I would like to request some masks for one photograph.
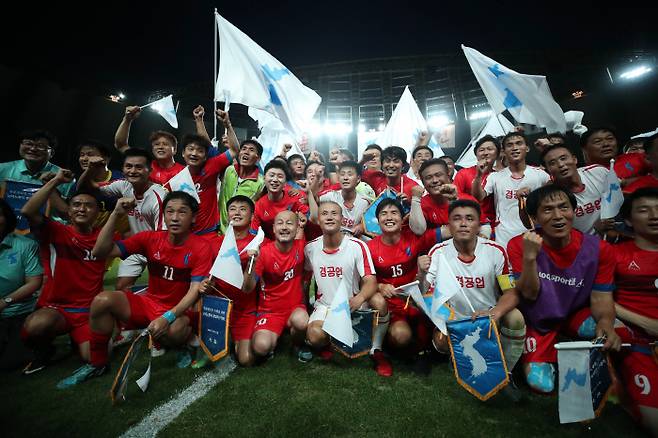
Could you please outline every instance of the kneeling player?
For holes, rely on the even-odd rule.
[[[442,256],[451,268],[463,292],[457,293],[448,302],[455,312],[456,319],[488,315],[500,326],[501,342],[508,369],[511,372],[522,353],[525,333],[525,325],[523,317],[519,311],[515,309],[519,302],[518,295],[511,283],[509,264],[505,250],[498,244],[478,236],[480,232],[480,204],[470,200],[456,200],[449,205],[448,226],[454,239],[435,245],[430,251],[428,256],[420,256],[419,261],[419,277],[423,291],[436,285],[440,260]],[[435,329],[433,339],[435,347],[439,352],[448,352],[447,337]],[[475,314],[471,309],[472,304]]]
[[[163,201],[166,231],[144,231],[116,243],[112,243],[111,236],[117,220],[135,206],[134,198],[121,198],[100,233],[91,255],[98,257],[127,257],[132,254],[141,254],[147,258],[149,270],[149,279],[147,293],[141,295],[120,291],[106,291],[99,294],[92,302],[90,316],[91,337],[90,348],[91,364],[84,370],[71,377],[71,384],[78,383],[99,374],[108,364],[108,343],[117,319],[128,329],[148,329],[155,340],[172,347],[184,344],[191,333],[190,320],[194,316],[189,309],[197,301],[199,285],[209,271],[212,258],[206,240],[190,232],[199,207],[197,201],[185,192],[170,192]]]
[[[658,275],[658,188],[644,188],[636,191],[627,198],[622,210],[627,221],[634,231],[634,241],[628,241],[614,247],[616,256],[615,281],[617,289],[615,293],[615,304],[617,317],[623,321],[624,327],[615,328],[624,342],[631,343],[631,347],[620,349],[618,367],[623,385],[630,399],[633,414],[654,434],[658,436],[658,367],[655,360],[654,345],[658,339],[658,298],[656,282]]]
[[[317,283],[316,299],[307,331],[307,341],[312,347],[319,348],[327,347],[329,343],[329,335],[324,332],[322,327],[336,291],[345,280],[351,311],[370,308],[379,311],[378,323],[375,329],[372,348],[370,352],[378,374],[384,376],[392,376],[392,367],[381,350],[383,342],[389,323],[388,307],[383,296],[377,292],[377,285],[374,268],[369,250],[365,243],[355,238],[346,236],[341,232],[342,216],[341,206],[333,201],[323,201],[318,208],[318,219],[323,235],[307,244],[305,251],[305,269],[312,272]]]
[[[284,329],[289,328],[297,346],[303,345],[308,319],[305,301],[303,297],[302,280],[304,261],[304,246],[303,233],[299,233],[298,215],[290,211],[282,211],[276,215],[273,226],[276,241],[268,241],[261,245],[254,270],[250,275],[246,276],[243,290],[255,294],[254,289],[259,280],[261,293],[258,305],[258,313],[251,344],[253,352],[260,357],[264,357],[272,353]],[[306,361],[311,358],[300,349],[299,360]]]

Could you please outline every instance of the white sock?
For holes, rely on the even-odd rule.
[[[389,326],[390,318],[390,313],[387,313],[386,315],[378,317],[378,323],[374,329],[373,344],[369,354],[373,354],[375,350],[381,350],[384,340],[386,334]]]
[[[511,372],[523,353],[526,330],[525,326],[524,328],[515,330],[505,327],[501,327],[500,330],[502,347],[509,373]]]

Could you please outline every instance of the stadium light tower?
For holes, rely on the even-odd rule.
[[[645,65],[641,65],[643,66],[636,67],[628,70],[620,74],[620,79],[630,80],[638,78],[647,74],[653,69]]]

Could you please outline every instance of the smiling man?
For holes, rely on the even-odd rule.
[[[512,239],[507,247],[514,275],[517,279],[516,288],[521,294],[520,309],[527,323],[527,332],[525,350],[523,357],[524,369],[529,386],[536,391],[543,393],[552,393],[555,383],[555,366],[557,355],[554,345],[559,335],[590,340],[602,336],[606,337],[604,349],[620,350],[620,339],[613,327],[615,312],[612,292],[615,258],[610,245],[596,237],[573,229],[574,212],[577,207],[576,199],[572,193],[556,185],[548,185],[531,192],[527,200],[527,212],[538,227],[538,231],[529,231]]]
[[[617,136],[613,129],[608,127],[599,127],[588,130],[580,138],[580,145],[583,151],[586,165],[598,164],[609,168],[610,160],[616,157],[619,151]]]
[[[382,171],[377,170],[367,169],[362,173],[362,180],[369,184],[378,195],[388,188],[394,190],[399,196],[401,201],[408,206],[410,204],[412,196],[412,188],[418,185],[414,180],[403,174],[403,170],[407,164],[407,153],[403,148],[396,146],[392,146],[385,148],[381,155],[382,159]],[[369,161],[373,159],[373,150],[364,153],[363,159]]]

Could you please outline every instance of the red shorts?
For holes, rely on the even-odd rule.
[[[633,413],[639,417],[639,406],[658,408],[658,364],[654,355],[653,349],[649,344],[654,341],[625,327],[617,327],[616,332],[621,338],[623,343],[632,343],[631,348],[624,348],[616,355],[619,359],[617,367],[624,387],[632,403]]]
[[[399,321],[404,321],[409,323],[413,320],[424,317],[424,313],[413,304],[413,300],[410,298],[409,304],[405,310],[405,307],[407,300],[400,297],[392,297],[386,299],[390,315],[390,321],[391,325]]]
[[[127,299],[130,307],[130,316],[129,320],[123,323],[126,329],[142,329],[147,327],[151,322],[159,317],[172,308],[172,306],[162,304],[152,299],[149,295],[137,294],[125,291],[123,292]],[[198,311],[189,309],[183,313],[190,319],[190,325],[195,328],[198,323]]]
[[[252,306],[242,309],[234,307],[231,313],[229,324],[229,330],[233,341],[237,342],[245,340],[250,340],[252,336],[257,318],[257,313],[256,308]]]
[[[553,330],[542,334],[529,325],[526,328],[526,337],[524,345],[524,352],[521,359],[523,363],[542,362],[557,363],[557,351],[554,347],[559,335],[564,335],[570,338],[579,338],[578,333],[578,329],[587,318],[591,316],[591,310],[588,306],[568,316],[567,319]]]
[[[75,344],[79,345],[90,340],[91,333],[89,323],[89,309],[79,309],[85,311],[78,311],[78,309],[66,309],[56,306],[45,306],[58,311],[64,318],[66,322],[65,329]]]
[[[288,326],[288,322],[293,312],[297,309],[301,309],[306,311],[306,307],[303,303],[294,307],[289,311],[280,312],[272,311],[259,312],[253,328],[253,332],[260,330],[267,330],[275,333],[280,337],[284,330]]]

